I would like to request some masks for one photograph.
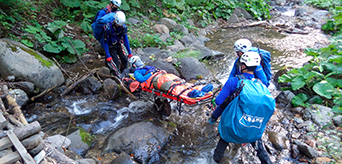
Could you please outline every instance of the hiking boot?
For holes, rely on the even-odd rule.
[[[213,158],[215,162],[219,163],[223,156],[216,153],[214,153]]]

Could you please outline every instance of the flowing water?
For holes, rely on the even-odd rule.
[[[212,158],[213,152],[219,139],[217,136],[217,124],[213,125],[206,123],[212,111],[204,104],[200,106],[183,108],[184,112],[180,115],[175,108],[177,103],[171,102],[171,104],[174,109],[168,118],[161,118],[153,108],[153,103],[145,98],[138,101],[132,101],[127,98],[122,97],[115,101],[105,102],[101,101],[97,96],[68,96],[62,99],[58,99],[48,105],[36,103],[33,110],[29,111],[26,115],[29,121],[37,120],[41,123],[44,132],[50,135],[59,134],[66,135],[69,123],[71,126],[70,131],[74,129],[78,126],[88,129],[90,133],[96,136],[109,136],[113,131],[139,121],[154,119],[166,119],[177,124],[177,135],[173,136],[171,140],[162,150],[159,156],[158,160],[151,160],[150,163],[192,163],[201,164],[215,163]],[[300,51],[280,51],[270,46],[273,39],[281,39],[286,37],[274,31],[256,27],[250,28],[240,28],[224,29],[219,31],[212,35],[207,36],[211,40],[205,44],[210,49],[223,52],[226,54],[222,59],[209,60],[207,64],[219,81],[224,84],[228,77],[233,63],[236,57],[232,49],[234,43],[237,39],[244,38],[248,38],[254,43],[253,46],[260,46],[260,48],[270,51],[272,55],[272,69],[273,73],[285,66],[299,67],[308,60]],[[229,159],[230,163],[259,163],[251,146],[248,144],[240,149],[240,145],[231,145],[230,149],[225,152],[225,158]],[[275,155],[271,157],[272,161],[285,159],[291,160],[289,153],[285,151],[280,155]]]

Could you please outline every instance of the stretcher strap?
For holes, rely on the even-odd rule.
[[[168,91],[172,85],[171,84],[175,82],[181,81],[183,79],[178,78],[180,79],[174,79],[163,83],[159,89],[164,91]]]
[[[162,72],[158,72],[154,74],[153,74],[151,78],[152,80],[151,79],[149,88],[151,88],[155,77],[160,74],[162,75],[166,73]]]
[[[180,83],[176,83],[170,86],[169,90],[167,92],[168,94],[172,94],[173,91],[175,87],[179,85],[182,85],[186,82],[181,81]]]
[[[179,99],[180,95],[184,93],[186,91],[194,87],[196,85],[192,85],[194,86],[191,86],[183,90],[177,95],[177,99]]]

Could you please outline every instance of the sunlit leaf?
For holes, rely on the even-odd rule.
[[[331,97],[334,91],[334,87],[326,81],[321,81],[321,82],[316,84],[313,86],[313,90],[319,95],[325,97],[329,99],[333,98]]]
[[[25,39],[20,41],[22,42],[22,43],[27,46],[32,48],[34,45],[30,40]]]

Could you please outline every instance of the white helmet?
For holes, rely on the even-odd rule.
[[[144,66],[144,64],[141,60],[139,56],[132,56],[128,61],[131,66],[134,67],[133,64],[134,64],[136,68],[140,68]]]
[[[109,1],[118,7],[122,6],[121,5],[121,0],[111,0]]]
[[[247,67],[257,66],[260,65],[260,61],[261,61],[260,55],[256,52],[250,51],[251,52],[247,52],[243,54],[240,58],[240,63],[245,63]]]
[[[123,26],[125,23],[126,19],[125,15],[122,11],[119,11],[115,12],[114,18],[114,22],[120,26]]]
[[[234,44],[234,51],[239,52],[239,51],[244,53],[248,51],[252,48],[252,43],[247,39],[241,39],[237,40]]]

